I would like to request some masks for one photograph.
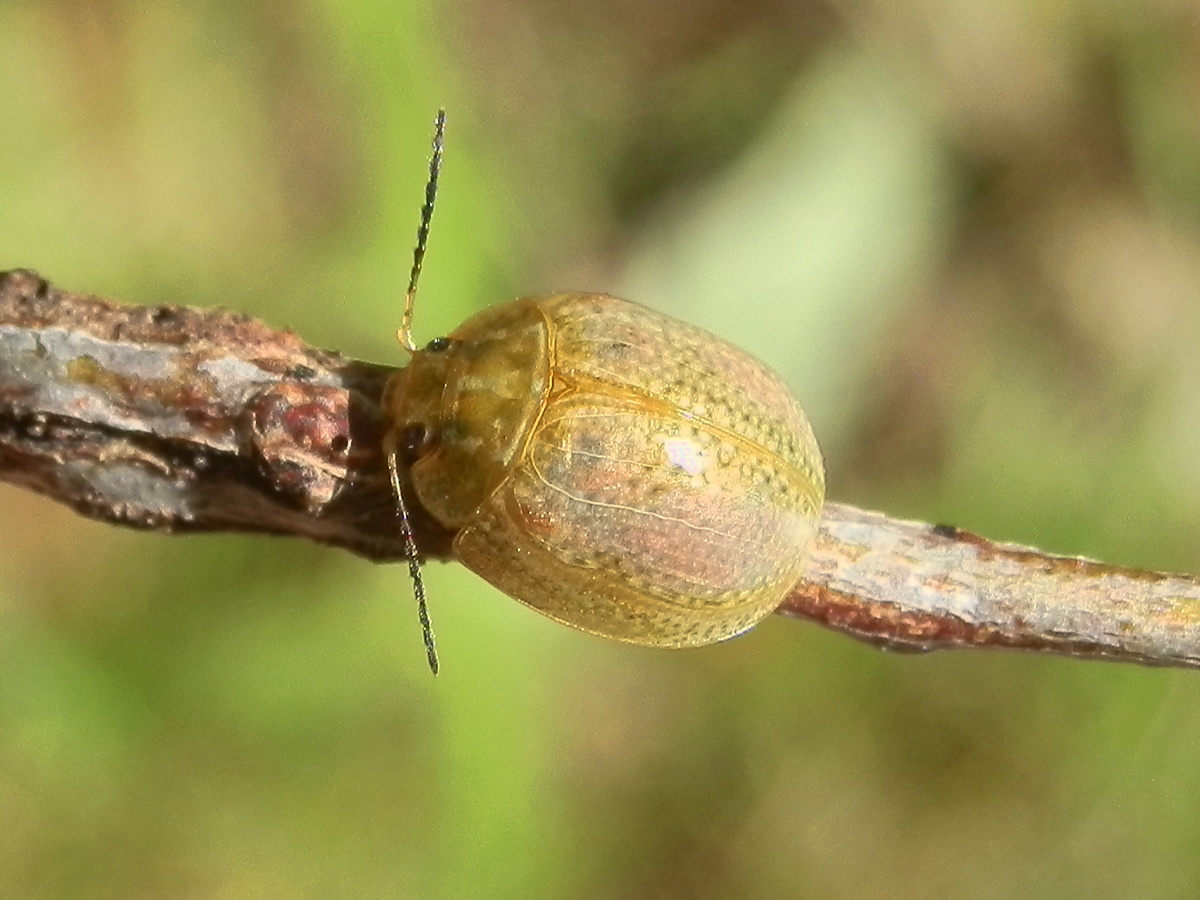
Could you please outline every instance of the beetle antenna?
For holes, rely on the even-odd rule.
[[[414,596],[417,602],[418,615],[422,630],[422,635],[430,670],[436,676],[439,670],[439,663],[435,643],[435,639],[428,612],[419,551],[417,547],[401,485],[397,460],[396,449],[389,438],[385,448],[386,452],[392,488],[395,496],[410,576],[413,583]]]
[[[429,178],[426,186],[425,201],[420,212],[420,221],[417,233],[409,284],[406,293],[400,329],[397,333],[398,340],[411,354],[416,352],[417,348],[412,336],[412,325],[415,296],[426,248],[437,190],[443,152],[446,114],[444,109],[439,109],[436,118],[429,169]]]

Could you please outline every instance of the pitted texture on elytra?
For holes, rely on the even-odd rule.
[[[522,519],[515,509],[490,508],[482,512],[477,526],[461,536],[455,551],[466,566],[513,597],[556,620],[588,632],[628,642],[670,647],[698,646],[718,641],[745,631],[767,614],[760,605],[743,603],[714,605],[706,609],[690,608],[645,595],[623,579],[619,558],[603,566],[598,558],[591,566],[564,566],[547,554],[544,547],[520,527]]]
[[[689,607],[703,606],[739,592],[752,591],[777,577],[781,565],[790,565],[786,552],[796,532],[807,531],[804,497],[793,490],[785,467],[754,446],[742,446],[737,460],[722,466],[709,448],[717,440],[708,432],[685,419],[600,394],[578,395],[547,410],[507,488],[526,516],[560,522],[554,529],[531,530],[547,550],[567,564],[589,566],[594,559],[609,568],[611,559],[621,560],[622,577],[646,593]],[[662,447],[673,442],[687,449],[691,460],[683,465],[673,463]],[[748,468],[763,475],[751,491],[742,473]],[[586,530],[573,524],[587,521]],[[736,493],[742,502],[729,502]]]
[[[459,560],[501,590],[561,622],[617,639],[661,646],[692,646],[732,637],[771,612],[796,581],[823,502],[824,484],[819,450],[801,409],[780,379],[752,358],[711,334],[631,303],[598,294],[525,299],[493,308],[466,322],[436,361],[418,353],[408,374],[397,380],[390,409],[397,429],[417,420],[434,427],[436,449],[414,464],[409,476],[423,504],[444,524],[461,527],[454,545]]]
[[[552,339],[559,372],[566,377],[584,377],[660,400],[679,411],[704,420],[764,448],[793,466],[804,480],[823,479],[823,473],[814,473],[812,462],[821,458],[813,434],[800,406],[780,378],[749,355],[705,331],[643,307],[602,295],[564,295],[547,300],[545,306],[555,325]]]

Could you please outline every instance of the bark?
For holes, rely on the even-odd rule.
[[[0,479],[37,491],[96,519],[163,532],[244,531],[296,536],[335,545],[380,562],[403,559],[403,545],[382,451],[384,383],[395,370],[307,347],[296,335],[229,312],[164,306],[132,307],[56,289],[31,271],[0,273]],[[778,611],[784,615],[806,618],[886,648],[919,651],[958,647],[1009,647],[1161,665],[1200,666],[1200,580],[1123,568],[993,542],[959,529],[909,522],[830,502],[804,579]],[[417,542],[425,558],[450,558],[452,535],[410,502]]]

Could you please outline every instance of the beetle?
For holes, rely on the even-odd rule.
[[[486,309],[449,334],[417,349],[411,337],[412,305],[440,167],[444,113],[439,113],[425,206],[400,336],[412,359],[389,380],[382,403],[389,426],[385,447],[401,519],[411,544],[405,492],[454,534],[453,557],[497,588],[547,616],[581,630],[632,643],[663,647],[700,646],[741,634],[775,609],[797,581],[825,499],[822,457],[808,419],[782,379],[753,357],[715,335],[638,304],[602,294],[572,293],[523,298]],[[431,668],[437,666],[422,588],[417,588]],[[413,546],[409,566],[419,575]]]

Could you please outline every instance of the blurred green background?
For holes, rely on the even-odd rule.
[[[62,287],[143,303],[224,304],[361,358],[400,362],[394,339],[436,106],[451,113],[444,178],[417,315],[419,340],[445,332],[480,307],[524,293],[579,287],[626,295],[718,331],[781,370],[805,400],[828,459],[831,497],[1112,563],[1200,572],[1200,10],[1171,1],[827,3],[778,0],[452,2],[4,0],[0,5],[0,268],[33,267]],[[99,525],[0,484],[0,896],[7,898],[813,898],[1196,897],[1200,883],[1200,675],[1002,652],[891,656],[795,621],[773,620],[725,646],[682,652],[641,650],[574,633],[526,610],[452,565],[428,569],[444,674],[428,676],[405,572],[296,542],[232,536],[172,539]]]

